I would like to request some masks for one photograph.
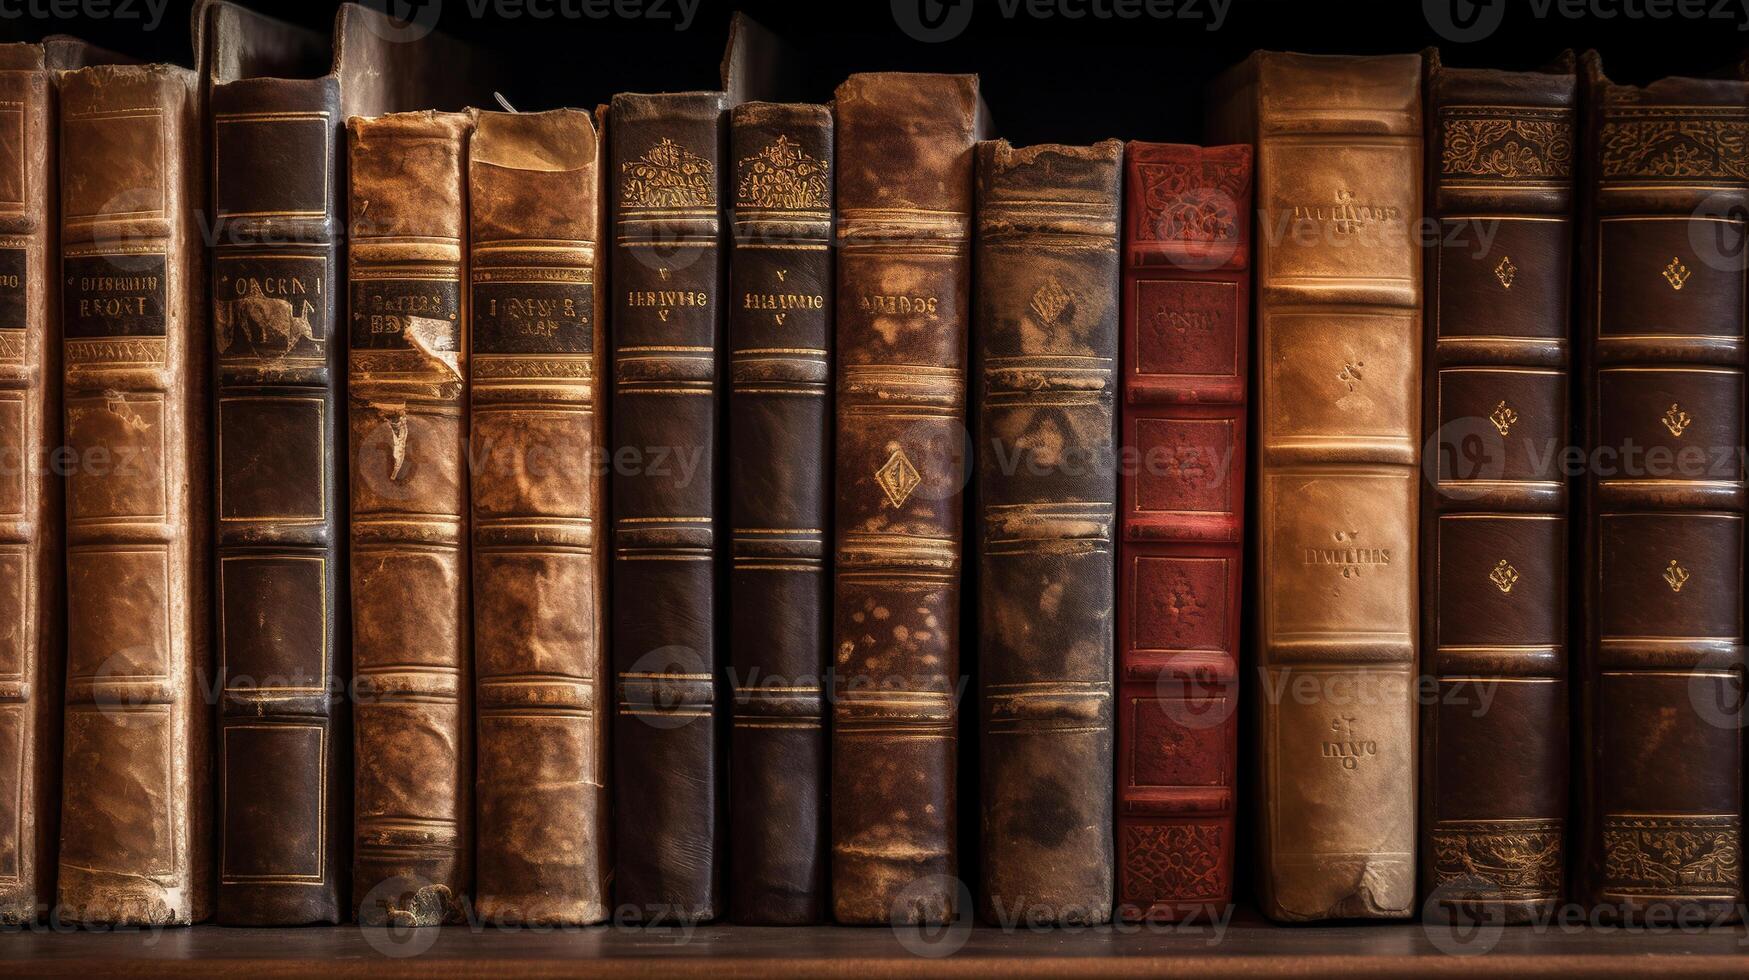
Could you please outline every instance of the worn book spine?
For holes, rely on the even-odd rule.
[[[612,659],[616,683],[613,761],[616,916],[635,921],[707,921],[722,914],[723,713],[717,635],[720,401],[725,253],[721,212],[726,102],[721,92],[615,96],[609,112],[610,176],[614,204],[613,301],[614,388],[612,505],[614,520]]]
[[[979,554],[982,918],[993,925],[1104,923],[1111,917],[1113,882],[1112,806],[1115,468],[1113,451],[1119,326],[1119,223],[1123,144],[1114,140],[1088,146],[1011,147],[1005,140],[977,145],[974,362],[978,391]]]
[[[1122,918],[1167,921],[1223,915],[1233,895],[1238,754],[1239,647],[1245,494],[1253,157],[1250,145],[1211,147],[1131,142],[1127,153],[1123,328],[1124,390],[1120,441],[1118,599],[1117,904]]]
[[[352,643],[354,690],[354,905],[361,924],[429,925],[458,920],[473,881],[470,576],[464,518],[468,511],[466,394],[467,298],[462,286],[466,263],[467,204],[464,162],[473,114],[419,112],[349,119],[349,393]]]
[[[343,712],[346,673],[339,651],[345,639],[343,465],[340,392],[345,378],[344,343],[333,343],[332,328],[342,319],[343,291],[337,289],[343,235],[342,126],[336,81],[248,78],[215,85],[212,94],[214,241],[211,286],[217,390],[215,503],[219,698],[219,876],[216,917],[223,924],[274,925],[339,922],[345,915],[347,776]]]
[[[958,909],[956,807],[960,592],[967,355],[971,269],[973,150],[979,129],[976,76],[880,73],[852,75],[835,93],[840,169],[836,192],[838,215],[835,604],[831,773],[832,901],[835,918],[845,924],[935,924],[954,920]]]
[[[831,581],[827,573],[826,536],[831,523],[830,414],[831,409],[833,140],[832,114],[826,106],[753,102],[736,106],[731,113],[732,235],[728,313],[729,360],[730,658],[734,688],[729,797],[730,852],[734,867],[728,905],[736,922],[771,925],[819,923],[825,915],[827,746],[823,687],[829,637]]]
[[[197,78],[184,68],[154,65],[85,68],[62,76],[61,295],[68,474],[66,486],[68,635],[59,903],[64,921],[142,925],[189,925],[208,916],[212,904],[210,655],[209,372],[205,245],[198,222],[206,194]]]
[[[1587,476],[1584,483],[1579,694],[1579,822],[1574,863],[1576,897],[1613,917],[1696,916],[1719,922],[1737,919],[1745,895],[1742,871],[1743,568],[1744,254],[1749,183],[1741,139],[1749,124],[1749,82],[1670,78],[1640,88],[1609,82],[1594,52],[1582,62],[1588,171],[1581,235],[1583,313],[1579,321]]]
[[[53,285],[58,279],[57,134],[54,87],[40,44],[0,44],[0,128],[15,143],[0,176],[0,420],[5,420],[0,455],[0,621],[9,625],[0,635],[0,829],[0,925],[33,923],[53,905],[58,829],[64,626],[62,576],[63,484],[48,455],[61,442],[60,309]]]
[[[1426,164],[1430,246],[1424,255],[1427,380],[1423,394],[1423,430],[1430,482],[1422,494],[1422,642],[1432,683],[1421,703],[1420,856],[1423,913],[1432,919],[1465,916],[1519,923],[1550,914],[1562,897],[1568,782],[1567,644],[1568,494],[1559,451],[1569,440],[1568,381],[1577,89],[1573,73],[1525,73],[1444,68],[1432,51],[1426,55]],[[1512,746],[1511,765],[1500,764],[1503,746]]]
[[[1259,905],[1273,919],[1402,918],[1415,911],[1416,760],[1421,351],[1421,62],[1419,56],[1348,57],[1259,52],[1217,84],[1216,139],[1254,143],[1257,176],[1255,406],[1255,558],[1252,603],[1258,679]]]
[[[597,546],[598,517],[604,504],[606,415],[601,391],[607,344],[595,285],[600,268],[598,140],[588,112],[559,110],[532,114],[481,113],[469,144],[470,408],[478,823],[477,911],[487,922],[535,925],[588,924],[606,918],[611,865],[605,763],[607,717],[599,709],[600,683],[606,670],[604,553]]]

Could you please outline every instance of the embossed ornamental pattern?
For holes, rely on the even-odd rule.
[[[667,138],[663,138],[638,160],[623,162],[621,168],[623,179],[620,196],[621,206],[633,208],[674,208],[707,207],[715,204],[716,196],[715,175],[710,162]]]
[[[1249,166],[1220,160],[1205,159],[1195,164],[1178,162],[1141,164],[1134,168],[1142,180],[1145,213],[1136,230],[1140,240],[1199,242],[1234,242],[1238,237],[1236,202],[1246,189]]]
[[[1735,818],[1716,818],[1703,821],[1676,817],[1606,817],[1604,826],[1605,874],[1612,890],[1670,892],[1736,890],[1740,881],[1739,824]]]
[[[828,164],[809,155],[785,136],[779,135],[776,141],[763,147],[759,152],[740,161],[738,167],[740,177],[737,188],[737,203],[744,206],[792,210],[824,210],[830,207],[828,195]]]
[[[1574,126],[1571,112],[1525,109],[1515,109],[1512,117],[1466,114],[1465,109],[1448,110],[1443,121],[1441,165],[1443,175],[1510,180],[1561,179],[1571,177]]]
[[[1130,902],[1147,904],[1159,896],[1170,896],[1177,902],[1219,899],[1224,890],[1220,858],[1223,851],[1223,828],[1216,824],[1168,824],[1155,826],[1130,826],[1124,828],[1124,899]]]
[[[1560,821],[1517,822],[1519,821],[1441,821],[1432,838],[1435,860],[1435,885],[1462,891],[1467,888],[1482,892],[1477,896],[1507,901],[1547,898],[1559,894],[1562,878],[1562,829]]]
[[[1612,107],[1600,130],[1600,171],[1604,179],[1749,179],[1749,115],[1738,109],[1712,110],[1700,107],[1626,107]]]

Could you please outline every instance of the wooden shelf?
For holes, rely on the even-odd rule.
[[[888,928],[762,928],[710,924],[685,930],[608,927],[562,930],[505,930],[456,927],[419,931],[412,946],[401,946],[385,932],[352,926],[279,929],[233,929],[207,925],[186,929],[105,934],[41,931],[0,933],[0,957],[7,973],[37,976],[318,976],[326,978],[471,975],[761,978],[792,975],[859,978],[978,976],[1014,980],[1036,977],[1193,975],[1198,977],[1315,976],[1567,976],[1616,977],[1749,975],[1749,934],[1742,925],[1701,931],[1598,929],[1581,926],[1501,929],[1469,948],[1489,947],[1481,956],[1446,953],[1441,927],[1409,923],[1396,925],[1284,927],[1241,914],[1223,930],[1125,927],[1006,932],[982,927],[949,933],[947,942],[961,944],[951,957],[920,956]]]

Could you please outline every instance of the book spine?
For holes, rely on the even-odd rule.
[[[85,68],[62,77],[61,287],[66,436],[70,465],[66,487],[68,628],[63,819],[59,874],[61,916],[64,921],[137,925],[188,925],[208,916],[212,899],[209,599],[209,386],[205,247],[197,224],[205,177],[197,81],[187,70],[160,66]]]
[[[1259,675],[1260,903],[1266,915],[1283,921],[1408,917],[1415,908],[1416,728],[1421,350],[1421,64],[1419,56],[1337,57],[1262,52],[1242,66],[1238,102],[1219,115],[1221,126],[1253,141],[1257,168],[1257,253],[1254,621]]]
[[[834,675],[831,773],[832,887],[834,916],[843,924],[935,924],[953,920],[960,901],[955,840],[960,597],[966,365],[970,291],[973,149],[977,131],[977,85],[975,76],[860,74],[838,87],[835,104],[841,165],[837,189],[837,376]]]
[[[1568,789],[1567,635],[1568,495],[1558,450],[1569,443],[1568,382],[1576,84],[1573,75],[1450,70],[1431,63],[1427,76],[1427,203],[1433,242],[1425,256],[1428,379],[1423,392],[1423,433],[1430,484],[1422,493],[1422,642],[1432,683],[1421,703],[1420,876],[1424,914],[1436,918],[1461,913],[1520,923],[1551,914],[1561,898]],[[1497,746],[1513,746],[1513,766],[1495,765]]]
[[[1125,359],[1120,471],[1118,792],[1118,910],[1125,919],[1174,920],[1224,913],[1233,893],[1238,752],[1238,648],[1242,589],[1253,152],[1248,144],[1217,148],[1132,142],[1128,151],[1123,327]]]
[[[734,686],[729,823],[734,870],[729,900],[736,922],[773,925],[818,923],[824,918],[827,751],[823,687],[829,638],[831,580],[827,574],[826,535],[831,522],[830,419],[831,414],[833,137],[831,112],[824,106],[745,103],[731,112],[734,247],[730,262],[729,488],[731,535],[730,657]]]
[[[1671,914],[1724,922],[1738,918],[1744,894],[1742,867],[1743,581],[1744,243],[1749,186],[1740,139],[1749,122],[1749,82],[1671,79],[1640,89],[1611,84],[1592,54],[1582,68],[1587,97],[1586,158],[1591,162],[1583,234],[1582,392],[1587,456],[1580,691],[1581,826],[1574,865],[1580,899],[1624,919]]]
[[[612,655],[618,701],[613,729],[617,915],[636,921],[705,921],[721,915],[723,753],[717,621],[719,518],[717,455],[723,322],[724,251],[721,208],[726,106],[721,93],[615,96],[610,109],[609,133],[615,240],[612,269],[615,382],[612,420],[614,545]]]
[[[216,919],[225,924],[264,926],[339,922],[345,914],[340,889],[346,874],[346,729],[334,723],[346,684],[339,649],[347,627],[344,619],[339,396],[344,368],[343,345],[331,341],[343,308],[333,275],[340,270],[343,215],[338,88],[331,80],[287,81],[264,79],[217,84],[211,95],[215,231],[211,280],[216,378],[215,536],[217,545],[219,864]]]
[[[472,114],[423,112],[349,119],[349,405],[352,638],[354,686],[354,904],[360,924],[409,926],[458,921],[471,887],[473,862],[470,614],[465,514],[468,506],[466,391],[468,308],[464,289],[467,208],[464,163]]]
[[[50,449],[61,443],[60,310],[53,289],[58,269],[55,91],[36,46],[7,46],[32,62],[0,69],[0,126],[19,140],[11,165],[0,180],[0,332],[0,463],[0,622],[16,625],[0,633],[0,826],[8,829],[0,835],[0,925],[35,922],[53,903],[58,826],[64,620],[62,592],[62,480],[50,464]]]
[[[471,324],[469,361],[472,468],[473,595],[477,689],[478,913],[487,922],[538,925],[588,924],[606,918],[611,867],[605,774],[606,717],[599,709],[599,686],[605,672],[605,567],[596,532],[604,500],[605,413],[600,406],[607,344],[595,285],[600,270],[598,145],[595,124],[587,112],[564,110],[534,114],[481,113],[469,146]]]
[[[1113,880],[1112,769],[1115,472],[1113,452],[1119,321],[1119,227],[1122,145],[1012,147],[1001,141],[978,144],[974,378],[978,378],[979,574],[982,839],[982,917],[991,924],[1099,924],[1110,919]]]

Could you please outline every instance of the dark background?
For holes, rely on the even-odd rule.
[[[556,10],[585,0],[366,0],[367,5],[415,11],[438,6],[440,30],[490,46],[513,59],[517,75],[505,95],[523,112],[562,105],[592,107],[620,91],[671,91],[717,87],[719,63],[732,12],[741,8],[792,45],[802,75],[793,100],[827,101],[834,86],[853,70],[978,72],[999,133],[1016,143],[1087,142],[1108,138],[1200,142],[1203,83],[1256,48],[1362,54],[1413,51],[1440,44],[1447,64],[1527,69],[1541,66],[1566,48],[1602,50],[1610,75],[1620,82],[1643,82],[1668,74],[1710,75],[1732,70],[1749,44],[1749,0],[1576,0],[1589,13],[1574,19],[1560,13],[1572,0],[1445,0],[1427,0],[1441,10],[1498,18],[1499,27],[1478,43],[1453,43],[1432,28],[1424,0],[1232,0],[1221,28],[1210,32],[1211,0],[1172,0],[1200,15],[1199,19],[1034,18],[1023,0],[1014,18],[1004,17],[1003,0],[957,0],[972,7],[971,21],[960,36],[930,44],[906,35],[895,22],[894,2],[915,9],[920,0],[701,0],[689,29],[676,31],[677,0],[637,0],[662,5],[670,18],[533,17],[529,9]],[[99,0],[108,5],[132,4],[134,17],[0,18],[0,38],[31,41],[49,33],[72,33],[144,59],[191,63],[188,16],[193,0],[170,0],[157,29],[144,29],[145,0]],[[244,0],[245,5],[324,31],[331,26],[335,3],[324,0]],[[1730,19],[1670,17],[1656,20],[1626,16],[1651,2],[1728,14]],[[1114,0],[1061,0],[1070,9],[1108,8]],[[25,12],[32,0],[3,0],[0,11]]]

